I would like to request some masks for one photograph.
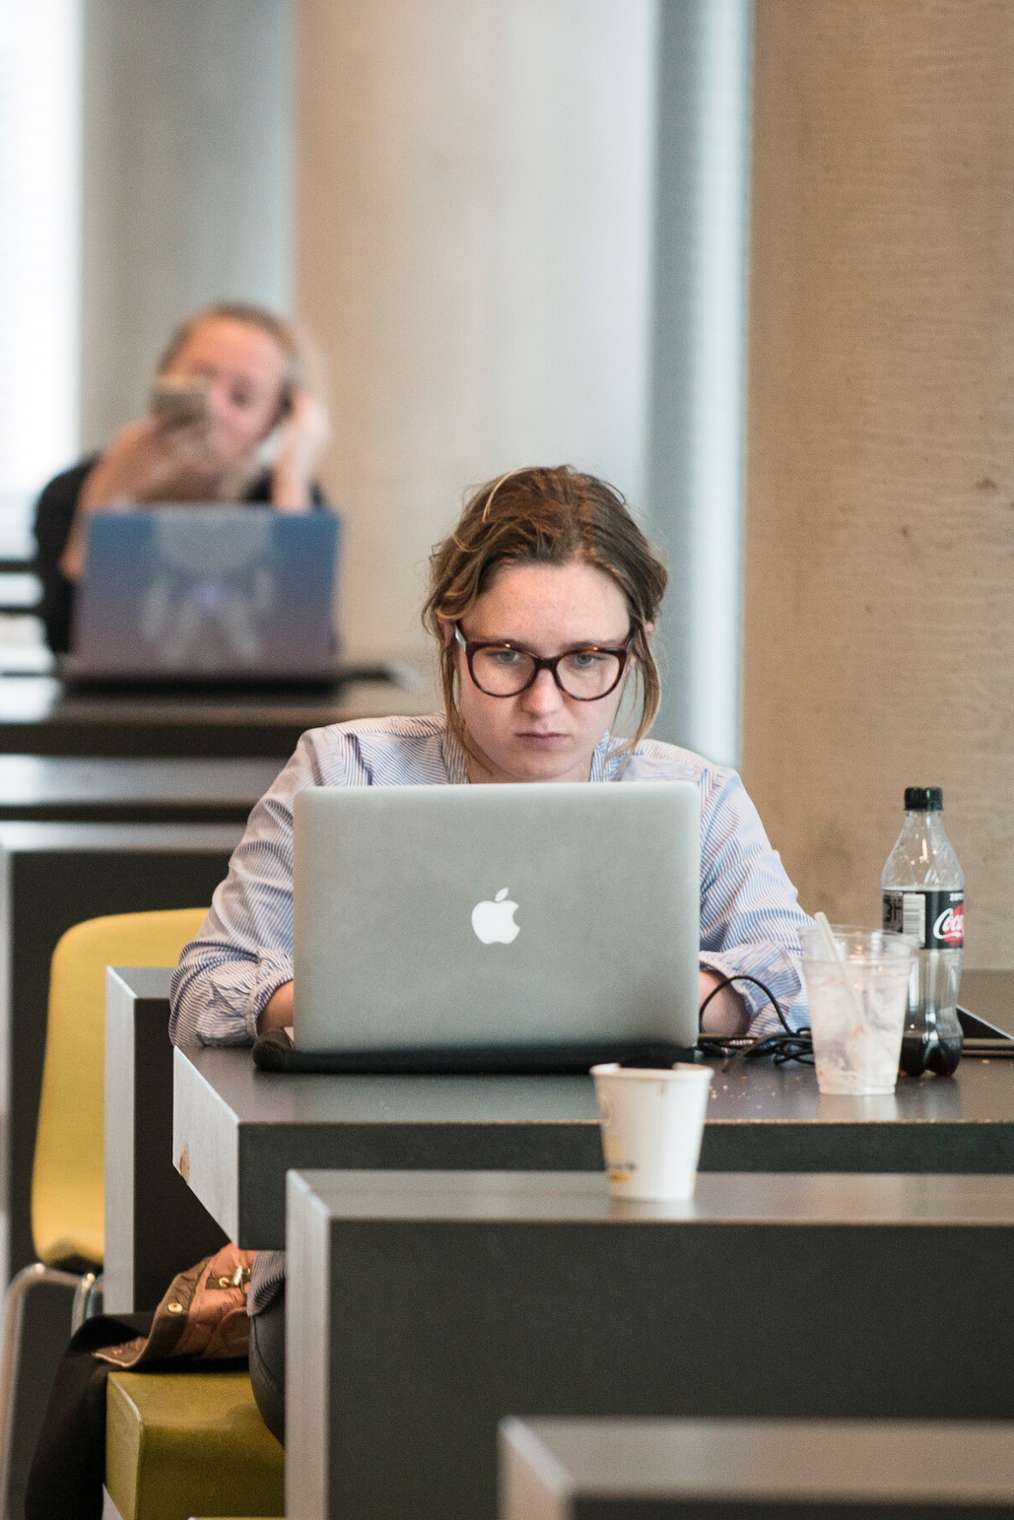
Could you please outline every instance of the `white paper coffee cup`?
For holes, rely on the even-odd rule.
[[[619,1199],[642,1200],[684,1199],[693,1196],[712,1073],[709,1067],[680,1062],[669,1069],[628,1068],[611,1063],[592,1067],[601,1124],[603,1152],[612,1196]]]

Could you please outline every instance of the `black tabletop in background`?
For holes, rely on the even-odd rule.
[[[52,675],[9,675],[0,680],[0,754],[47,756],[274,758],[290,754],[303,730],[335,722],[423,710],[429,698],[400,679],[395,667],[377,666],[325,688],[205,688],[130,689],[69,687]]]
[[[0,754],[0,822],[78,822],[87,823],[242,822],[289,758],[285,753],[273,758],[145,758],[18,755]]]

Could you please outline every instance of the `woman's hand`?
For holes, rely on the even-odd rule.
[[[272,1028],[291,1026],[293,1022],[294,1000],[294,983],[290,981],[279,986],[265,1005],[259,1016],[257,1026],[260,1033]]]
[[[298,387],[292,394],[289,410],[279,429],[278,447],[272,467],[271,500],[274,507],[281,511],[302,511],[311,506],[313,483],[330,435],[329,419],[323,404],[307,390]]]
[[[734,1037],[744,1034],[749,1022],[745,1006],[741,998],[732,987],[727,986],[713,998],[704,1014],[701,1027],[704,1033]],[[707,997],[724,979],[715,972],[700,970],[699,976],[698,1007]]]
[[[212,425],[206,419],[181,423],[167,418],[149,417],[130,424],[118,433],[85,479],[58,568],[67,580],[77,581],[83,570],[87,518],[91,513],[149,501],[196,501],[217,499],[230,467],[216,447]]]

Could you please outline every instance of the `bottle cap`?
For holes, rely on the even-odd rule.
[[[942,787],[906,787],[904,795],[904,806],[906,811],[943,811]]]

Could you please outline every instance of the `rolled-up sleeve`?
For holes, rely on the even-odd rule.
[[[303,735],[292,758],[252,811],[243,837],[230,859],[228,875],[215,892],[209,912],[196,938],[185,947],[171,982],[170,1036],[177,1045],[193,1041],[216,1045],[249,1044],[256,1038],[259,1013],[275,991],[293,977],[292,960],[293,804],[296,793],[305,786],[323,783],[317,730]]]
[[[796,891],[787,875],[777,852],[771,847],[758,814],[738,775],[733,771],[707,769],[701,779],[701,966],[723,976],[750,975],[767,986],[794,1028],[806,1023],[808,1015],[801,983],[799,929],[812,921],[798,904]],[[777,1031],[782,1026],[764,991],[751,981],[734,982],[733,989],[744,1001],[750,1020],[749,1033],[755,1036]]]

